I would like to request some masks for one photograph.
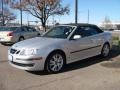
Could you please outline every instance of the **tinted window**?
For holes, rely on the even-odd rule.
[[[36,32],[36,29],[32,28],[33,31]]]
[[[27,32],[28,32],[27,27],[22,27],[22,29],[20,28],[22,31]]]
[[[83,27],[83,28],[87,34],[89,36],[94,35],[99,33],[95,28],[91,27]]]
[[[33,28],[29,27],[27,28],[29,32],[34,32],[35,30]]]
[[[81,37],[84,37],[89,35],[89,33],[86,33],[84,29],[80,28],[79,28],[74,32],[73,36],[76,35],[81,35]]]
[[[103,32],[101,31],[100,30],[100,29],[96,27],[82,26],[84,27],[81,27],[77,28],[72,37],[73,39],[74,35],[81,35],[81,37],[85,37],[95,35]]]

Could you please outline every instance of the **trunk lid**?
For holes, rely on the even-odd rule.
[[[6,36],[10,33],[12,32],[10,31],[0,31],[0,37],[2,37]]]

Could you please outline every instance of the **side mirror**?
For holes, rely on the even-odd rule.
[[[75,40],[82,38],[81,37],[81,35],[76,35],[72,38]]]

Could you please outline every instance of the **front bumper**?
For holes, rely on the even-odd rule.
[[[42,58],[40,60],[36,58],[39,58],[39,57],[36,57],[34,56],[32,57],[31,56],[29,57],[29,56],[18,56],[18,55],[12,55],[10,54],[8,55],[9,64],[12,65],[14,67],[19,69],[22,69],[22,70],[28,70],[28,71],[39,71],[39,70],[44,70],[44,63],[45,63],[45,60]],[[33,58],[35,58],[34,61]],[[32,61],[31,58],[32,58]],[[35,60],[36,59],[36,60]]]

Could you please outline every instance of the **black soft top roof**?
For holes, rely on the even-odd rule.
[[[76,23],[71,23],[69,24],[61,24],[59,25],[64,25],[77,26],[95,26],[97,25],[85,23],[81,23],[75,24]]]

